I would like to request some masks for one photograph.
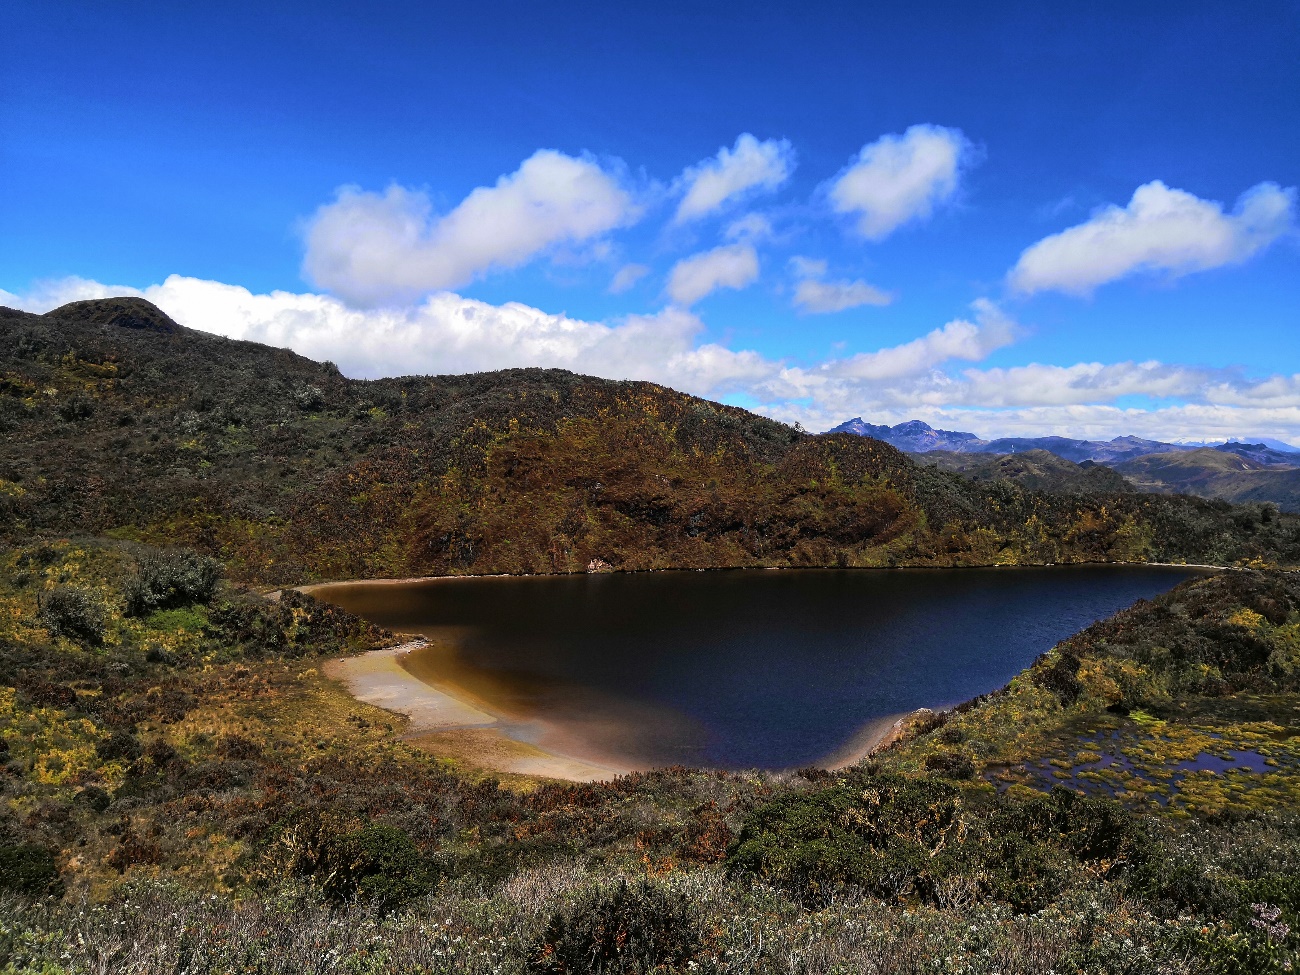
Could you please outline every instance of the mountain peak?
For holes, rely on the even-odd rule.
[[[110,298],[85,300],[68,303],[46,313],[46,317],[76,321],[88,324],[110,326],[151,331],[167,334],[176,334],[182,332],[182,327],[149,301],[136,297],[114,297]]]

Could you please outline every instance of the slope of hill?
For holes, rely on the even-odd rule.
[[[1212,448],[1202,448],[1195,451],[1149,455],[1119,464],[1115,467],[1141,491],[1180,493],[1227,500],[1234,503],[1274,503],[1283,511],[1300,512],[1300,467],[1261,463],[1245,452],[1229,452]]]
[[[1288,468],[1300,467],[1300,452],[1271,445],[1265,442],[1249,443],[1231,441],[1226,443],[1212,446],[1214,450],[1243,457],[1265,466]]]
[[[1079,465],[1040,448],[1008,455],[973,454],[944,451],[932,451],[917,459],[918,463],[961,474],[981,484],[1001,480],[1009,481],[1028,491],[1062,494],[1118,494],[1132,491],[1133,487],[1119,474],[1108,467],[1087,461]]]
[[[189,544],[221,557],[241,579],[280,583],[322,578],[427,574],[578,572],[601,562],[620,569],[778,565],[944,565],[1115,560],[1230,562],[1242,560],[1300,561],[1300,522],[1190,499],[1127,495],[1080,499],[1018,490],[1005,482],[983,485],[916,464],[893,446],[851,435],[808,436],[773,421],[647,383],[613,382],[552,370],[518,370],[470,375],[356,381],[292,353],[182,329],[141,299],[70,304],[43,316],[0,311],[0,532],[9,539],[70,532]]]

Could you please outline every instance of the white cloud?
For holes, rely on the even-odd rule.
[[[477,188],[448,214],[436,216],[426,193],[392,185],[382,194],[349,187],[339,190],[334,201],[319,208],[307,227],[303,273],[312,282],[361,307],[407,301],[436,290],[460,286],[492,269],[517,267],[557,244],[579,244],[634,221],[640,212],[628,191],[593,159],[571,157],[552,150],[538,150],[513,173],[500,177],[494,186]]]
[[[1243,193],[1231,214],[1225,213],[1222,204],[1202,199],[1157,180],[1139,187],[1126,207],[1111,205],[1099,210],[1088,221],[1045,238],[1025,250],[1007,277],[1013,290],[1026,294],[1050,289],[1085,296],[1101,285],[1137,272],[1164,272],[1171,278],[1247,260],[1293,226],[1296,189],[1284,189],[1273,183],[1261,183]]]
[[[643,264],[630,263],[621,267],[615,274],[608,288],[608,292],[612,294],[620,294],[627,291],[648,274],[651,269]]]
[[[906,222],[928,218],[937,206],[952,199],[958,188],[961,169],[972,158],[972,146],[960,130],[925,124],[911,126],[901,135],[889,134],[863,147],[851,164],[827,185],[828,197],[835,212],[856,217],[856,230],[869,240],[880,241]]]
[[[72,278],[39,284],[24,295],[5,295],[0,304],[42,313],[69,301],[132,294],[150,300],[181,324],[205,332],[291,349],[314,359],[335,361],[345,374],[356,378],[467,372],[529,366],[557,367],[610,378],[651,380],[696,394],[719,396],[772,371],[776,365],[753,352],[697,342],[704,324],[691,312],[673,307],[652,315],[630,315],[610,323],[582,321],[513,302],[497,306],[446,292],[435,293],[417,305],[400,308],[356,309],[329,295],[277,291],[264,295],[219,282],[172,275],[161,284],[140,290]]]
[[[679,261],[671,270],[666,291],[675,304],[688,307],[719,288],[742,289],[755,281],[759,275],[759,263],[755,248],[748,244],[734,244],[716,248]]]
[[[823,277],[828,271],[829,266],[826,260],[808,257],[800,255],[790,257],[788,264],[789,269],[796,277],[805,278],[816,278]]]
[[[868,380],[883,380],[920,374],[951,360],[980,361],[998,349],[1014,342],[1019,335],[1019,327],[987,299],[979,299],[972,304],[976,314],[974,323],[965,319],[955,319],[919,338],[904,344],[874,352],[859,354],[837,363],[827,371],[837,376]]]
[[[775,231],[769,218],[759,213],[750,213],[731,222],[724,231],[724,237],[728,240],[741,240],[753,242],[759,242],[773,238]]]
[[[715,156],[685,170],[676,183],[685,192],[674,217],[674,223],[682,223],[706,216],[720,209],[728,202],[750,191],[776,189],[788,179],[795,166],[795,152],[787,140],[759,140],[748,132],[739,136],[733,149],[722,147]]]
[[[143,295],[185,326],[289,348],[316,359],[331,359],[353,377],[451,373],[519,366],[550,366],[611,378],[645,379],[710,398],[741,394],[762,413],[817,431],[856,415],[891,424],[916,417],[946,429],[971,430],[985,437],[1054,434],[1105,439],[1125,433],[1166,440],[1269,436],[1293,442],[1300,440],[1300,374],[1248,378],[1233,370],[1214,370],[1154,362],[1039,364],[987,369],[970,366],[1014,339],[1020,329],[987,300],[975,303],[973,320],[957,319],[910,342],[862,354],[799,367],[755,352],[702,341],[703,322],[680,307],[603,322],[582,321],[516,303],[497,306],[442,291],[409,308],[360,310],[326,294],[259,293],[217,282],[176,276],[139,291],[75,278],[39,284],[20,295],[0,294],[0,303],[42,313],[67,301],[121,294]],[[1116,402],[1135,394],[1161,401],[1155,408],[1120,407]]]
[[[815,314],[837,312],[866,305],[885,306],[892,302],[893,296],[861,280],[828,282],[812,279],[804,279],[797,284],[793,303],[802,312]]]
[[[892,302],[893,296],[859,279],[851,281],[822,281],[828,269],[827,261],[798,256],[793,256],[789,262],[790,269],[800,280],[796,286],[793,302],[802,313],[832,313],[866,305],[884,306]]]

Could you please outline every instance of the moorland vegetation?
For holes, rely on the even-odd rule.
[[[856,437],[816,437],[664,389],[537,371],[362,383],[285,352],[188,333],[142,302],[83,303],[48,317],[1,312],[0,787],[0,973],[249,972],[1271,973],[1293,970],[1300,953],[1300,578],[1278,566],[1297,563],[1297,521],[1273,510],[1167,497],[1047,494],[918,467],[891,447]],[[750,564],[890,565],[1148,559],[1218,562],[1238,569],[1189,582],[1067,639],[1003,689],[945,714],[916,714],[891,746],[853,769],[738,773],[678,767],[583,785],[484,775],[403,741],[400,717],[356,701],[319,672],[324,658],[390,645],[395,636],[291,589],[268,599],[265,584],[422,571],[581,571],[592,557],[621,568]]]
[[[239,580],[277,584],[357,577],[583,571],[595,559],[617,569],[795,566],[987,565],[1103,561],[1300,563],[1300,520],[1264,503],[1242,507],[1197,499],[1126,492],[1052,493],[1029,490],[1006,478],[980,483],[920,465],[882,442],[846,434],[814,437],[756,415],[645,383],[600,380],[555,370],[517,370],[469,375],[357,381],[293,353],[183,329],[140,298],[75,303],[41,316],[0,309],[0,536],[16,542],[41,533],[77,533],[189,546],[220,559]]]

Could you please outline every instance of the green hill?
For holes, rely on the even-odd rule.
[[[1300,519],[1265,508],[1119,490],[1101,469],[1060,468],[1030,454],[968,477],[920,465],[882,442],[851,435],[809,436],[767,419],[658,387],[535,370],[362,382],[288,352],[182,329],[144,301],[80,302],[41,317],[0,309],[0,954],[0,972],[165,971],[548,972],[749,971],[1287,972],[1297,959],[1300,768],[1300,586],[1295,572],[1243,570],[1190,581],[1065,641],[1001,690],[945,713],[916,712],[875,759],[839,772],[660,769],[594,784],[494,778],[401,734],[402,718],[355,699],[321,673],[325,658],[392,645],[393,635],[290,589],[274,602],[239,583],[364,575],[585,571],[594,558],[620,569],[749,565],[954,565],[1120,559],[1300,563]],[[185,550],[141,542],[184,542],[223,561]]]
[[[1078,464],[1041,448],[1012,454],[976,454],[945,451],[931,451],[914,457],[917,463],[961,474],[979,483],[988,483],[1001,480],[1009,481],[1028,491],[1068,494],[1117,494],[1132,491],[1132,487],[1122,476],[1107,466],[1088,462]]]
[[[784,565],[945,565],[1119,560],[1300,562],[1300,521],[1191,499],[1126,494],[1046,495],[1003,482],[980,484],[918,464],[880,441],[848,435],[809,436],[770,420],[644,382],[618,382],[537,369],[358,382],[291,352],[187,330],[139,298],[73,303],[42,316],[0,309],[0,526],[8,539],[73,532],[158,542],[182,542],[221,557],[238,577],[263,582],[412,574],[580,572],[596,559],[618,569]]]
[[[1264,464],[1238,454],[1205,448],[1197,450],[1148,455],[1125,462],[1115,467],[1141,491],[1179,493],[1221,499],[1234,503],[1273,503],[1283,511],[1300,512],[1300,468]]]

